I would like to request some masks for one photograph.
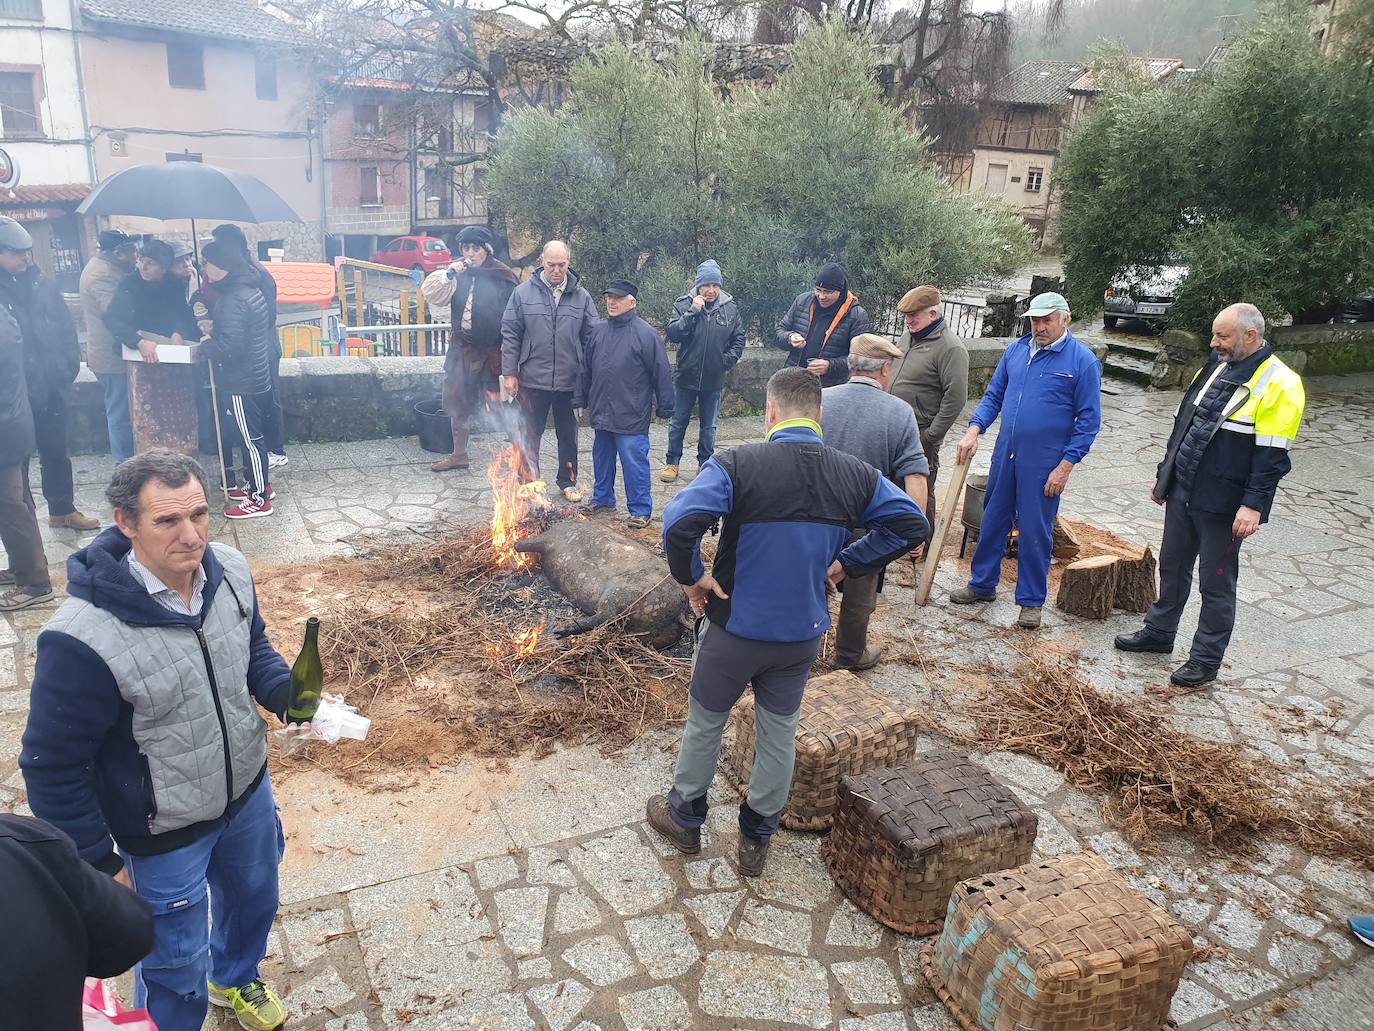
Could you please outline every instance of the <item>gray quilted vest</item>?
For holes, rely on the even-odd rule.
[[[248,564],[240,553],[224,544],[210,544],[224,569],[224,578],[205,611],[200,632],[189,626],[135,627],[77,597],[66,600],[44,629],[71,635],[91,648],[108,665],[122,697],[133,708],[132,735],[139,748],[153,801],[148,823],[149,834],[161,834],[222,816],[231,800],[243,794],[266,762],[266,728],[246,684],[254,593]]]

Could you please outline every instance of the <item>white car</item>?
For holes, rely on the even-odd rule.
[[[1124,269],[1104,292],[1104,328],[1112,329],[1123,319],[1135,319],[1151,323],[1165,322],[1172,307],[1180,285],[1189,271],[1185,265],[1170,265],[1157,268],[1135,267]]]

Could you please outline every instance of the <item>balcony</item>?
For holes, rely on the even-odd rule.
[[[1040,126],[1018,127],[998,122],[979,126],[975,146],[1034,152],[1055,153],[1059,150],[1065,129],[1060,126]]]

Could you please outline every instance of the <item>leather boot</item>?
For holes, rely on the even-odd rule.
[[[469,435],[468,421],[464,418],[452,417],[451,421],[453,440],[453,452],[448,456],[432,464],[430,468],[434,472],[443,472],[457,470],[467,470],[470,465],[467,450]]]

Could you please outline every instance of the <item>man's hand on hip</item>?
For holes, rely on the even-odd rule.
[[[970,426],[958,442],[956,446],[956,463],[961,465],[970,461],[977,450],[981,431],[977,426]]]
[[[1055,497],[1061,495],[1075,466],[1064,459],[1050,474],[1045,484],[1044,495],[1048,497]]]
[[[840,583],[846,579],[847,574],[839,560],[836,560],[832,562],[827,571],[826,589],[829,594],[835,593]]]
[[[1260,525],[1260,513],[1256,510],[1247,506],[1241,506],[1236,514],[1232,530],[1233,539],[1243,540],[1256,533]]]
[[[706,603],[712,595],[724,600],[729,597],[709,573],[705,573],[695,584],[684,587],[687,598],[694,615],[700,617],[704,615]]]
[[[519,382],[517,376],[504,376],[502,382],[507,396],[513,399],[518,396],[519,386]]]

